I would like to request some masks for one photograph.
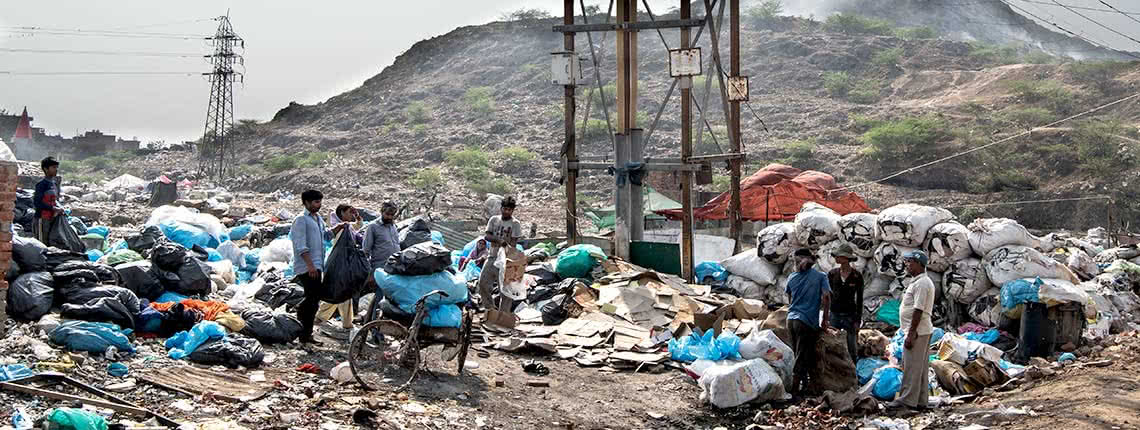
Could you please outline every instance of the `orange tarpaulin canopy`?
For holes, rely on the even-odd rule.
[[[793,219],[805,202],[815,202],[844,215],[851,213],[869,212],[870,208],[862,198],[853,192],[842,190],[828,192],[840,188],[832,175],[816,171],[805,171],[781,164],[770,164],[741,181],[741,219],[751,221],[783,221]],[[731,197],[731,192],[725,192],[699,208],[694,208],[693,213],[695,219],[704,220],[727,220]],[[657,211],[670,219],[681,219],[681,209]]]

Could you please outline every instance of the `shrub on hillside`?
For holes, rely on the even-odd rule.
[[[1001,116],[1005,120],[1019,125],[1025,127],[1036,127],[1045,125],[1057,119],[1055,114],[1046,109],[1038,107],[1028,107],[1026,108],[1013,108],[1003,112]]]
[[[322,164],[327,160],[332,158],[332,152],[314,151],[288,155],[282,155],[270,158],[264,162],[266,169],[271,173],[278,173],[289,170],[316,167]]]
[[[1010,90],[1026,103],[1040,104],[1054,113],[1063,114],[1072,113],[1077,102],[1075,94],[1056,81],[1048,80],[1016,80],[1008,83]]]
[[[822,76],[823,84],[829,95],[834,98],[841,98],[846,96],[852,85],[850,76],[845,71],[839,71],[837,72],[824,72]]]
[[[757,5],[747,9],[746,13],[749,18],[758,24],[772,21],[780,15],[783,11],[783,4],[781,0],[763,0]]]
[[[814,140],[799,140],[785,145],[784,150],[787,157],[781,160],[782,163],[798,167],[802,166],[813,161],[817,145]]]
[[[1020,56],[1016,47],[1008,45],[996,45],[983,42],[975,42],[968,42],[970,49],[969,56],[980,60],[989,63],[1001,65],[1015,64],[1020,62]]]
[[[1072,137],[1081,166],[1089,170],[1095,175],[1102,178],[1111,176],[1123,162],[1119,154],[1119,137],[1127,133],[1126,127],[1116,121],[1103,121],[1087,120],[1079,123],[1074,127]]]
[[[1074,78],[1082,82],[1086,82],[1092,85],[1103,94],[1108,94],[1112,93],[1118,83],[1115,80],[1116,76],[1125,71],[1137,65],[1137,62],[1112,61],[1080,61],[1068,65],[1067,68]]]
[[[918,27],[907,27],[899,28],[894,31],[894,35],[899,38],[906,40],[931,39],[934,39],[938,37],[937,32],[932,28],[925,26],[920,26]]]
[[[933,116],[911,117],[900,120],[884,122],[871,128],[860,137],[859,141],[868,147],[864,149],[864,154],[873,160],[885,165],[895,164],[903,162],[912,162],[925,156],[937,142],[947,136],[948,124],[943,120]]]
[[[828,17],[824,24],[824,28],[829,31],[851,34],[859,34],[880,35],[882,36],[891,35],[894,31],[890,22],[882,19],[873,18],[851,13],[840,13]]]
[[[491,194],[506,195],[512,191],[512,186],[510,182],[503,178],[497,178],[489,176],[484,177],[472,180],[469,180],[468,187],[471,190],[481,195]]]
[[[536,8],[521,8],[516,10],[502,13],[499,18],[500,21],[533,21],[553,18],[549,12]]]
[[[495,155],[505,169],[509,171],[519,171],[530,167],[537,157],[535,153],[522,146],[516,145],[503,148],[497,151]]]
[[[475,147],[470,147],[465,149],[446,152],[445,159],[448,165],[460,168],[471,168],[475,167],[482,168],[486,168],[490,166],[490,159],[487,153],[483,149]]]
[[[854,87],[848,91],[847,98],[854,103],[865,104],[871,104],[878,101],[882,85],[882,82],[876,79],[864,79],[857,82]]]
[[[416,124],[430,122],[432,114],[428,105],[422,101],[412,101],[405,109],[405,114],[409,122]]]
[[[466,91],[463,97],[463,101],[471,110],[480,115],[488,115],[494,112],[495,105],[492,96],[492,90],[490,87],[483,86],[470,88]]]
[[[410,180],[411,185],[416,189],[420,191],[431,191],[443,185],[444,182],[441,169],[437,168],[425,168],[415,173]]]
[[[872,63],[878,66],[885,67],[893,66],[898,64],[904,51],[902,47],[896,47],[894,48],[889,48],[875,53],[872,58]]]

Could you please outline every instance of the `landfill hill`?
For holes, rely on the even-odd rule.
[[[562,36],[551,31],[558,19],[538,19],[463,27],[413,45],[390,66],[357,88],[315,105],[289,104],[266,123],[241,122],[234,131],[240,145],[238,176],[227,184],[233,188],[261,192],[318,188],[335,197],[373,201],[394,199],[451,219],[477,219],[485,192],[509,192],[520,196],[520,216],[546,232],[561,231],[563,189],[559,183],[559,151],[563,142],[562,89],[549,83],[550,52],[561,50]],[[1140,80],[1140,63],[1111,61],[1077,62],[1018,44],[953,41],[958,36],[928,27],[902,27],[889,21],[846,14],[819,20],[765,16],[752,10],[742,21],[742,71],[751,78],[751,102],[742,107],[743,146],[748,155],[745,176],[773,160],[830,173],[848,186],[875,180],[902,169],[973,149],[1127,96]],[[948,206],[965,222],[977,216],[1008,216],[1036,229],[1083,229],[1106,224],[1109,215],[1124,224],[1140,220],[1135,159],[1140,101],[1132,99],[1090,115],[1087,121],[1071,121],[856,190],[876,209],[904,202]],[[639,125],[647,130],[671,83],[665,50],[656,32],[642,31],[639,40]],[[585,33],[577,35],[576,46],[586,59],[583,73],[592,84],[578,87],[579,155],[604,155],[612,153]],[[645,152],[648,157],[679,156],[679,90],[670,98]],[[707,133],[698,155],[729,151],[716,78],[711,99],[704,100],[705,77],[695,79],[695,98],[701,101],[716,139]],[[586,171],[578,188],[585,207],[609,205],[613,178],[601,171]],[[615,72],[613,35],[593,34],[603,83],[611,90]],[[970,207],[962,205],[1090,197],[1103,195],[1114,198],[1111,211],[1104,200]],[[167,169],[175,159],[193,166],[191,153],[151,155],[152,170]],[[727,172],[717,166],[717,178],[707,191],[727,190]],[[672,48],[679,46],[676,29],[661,32]],[[706,60],[713,55],[706,32],[700,41]],[[721,54],[727,56],[727,30],[721,36]],[[610,117],[614,116],[614,98],[607,92]],[[588,104],[590,119],[582,122]]]

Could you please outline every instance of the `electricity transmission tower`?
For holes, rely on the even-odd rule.
[[[209,76],[211,84],[211,92],[205,124],[205,131],[199,146],[199,174],[219,179],[226,176],[232,168],[235,149],[229,141],[228,133],[232,130],[234,121],[233,98],[233,82],[243,80],[243,74],[234,70],[234,64],[244,64],[244,58],[233,51],[237,45],[244,50],[244,41],[235,33],[227,15],[217,18],[219,24],[215,35],[206,39],[214,46],[214,53],[208,56],[212,65],[212,71],[203,75]]]

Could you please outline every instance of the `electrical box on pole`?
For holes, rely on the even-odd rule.
[[[689,49],[675,49],[669,51],[669,72],[671,77],[676,78],[697,76],[702,74],[702,54],[700,48],[693,48]]]
[[[576,85],[582,78],[582,70],[580,60],[578,56],[575,52],[552,52],[552,64],[551,68],[552,84],[557,85]]]

